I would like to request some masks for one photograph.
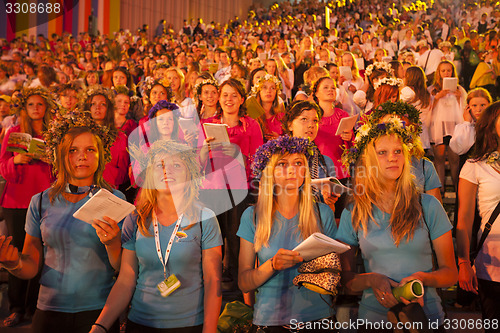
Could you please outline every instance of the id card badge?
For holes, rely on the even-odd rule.
[[[180,287],[181,283],[180,282],[174,274],[172,274],[166,279],[158,284],[157,287],[160,292],[162,297],[166,297],[170,295],[173,292]]]

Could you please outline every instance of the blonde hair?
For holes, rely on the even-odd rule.
[[[151,149],[151,157],[146,169],[146,173],[143,186],[138,195],[136,204],[138,217],[137,223],[139,231],[146,237],[153,237],[149,231],[152,215],[158,206],[158,191],[155,186],[154,181],[154,166],[155,157],[166,155],[177,154],[188,171],[189,178],[186,182],[187,185],[184,190],[183,200],[180,201],[180,205],[176,209],[178,215],[185,214],[192,223],[186,229],[191,228],[195,222],[199,220],[201,208],[197,201],[199,190],[199,179],[201,175],[198,170],[200,170],[200,166],[196,158],[196,154],[188,150],[187,146],[173,142],[167,141],[157,141]],[[185,151],[178,152],[184,147]]]
[[[277,201],[275,192],[274,175],[274,171],[278,161],[289,154],[274,154],[270,159],[262,174],[259,187],[258,199],[255,207],[256,229],[254,242],[255,252],[259,251],[263,247],[268,247],[272,229],[273,229],[277,207]],[[314,202],[311,185],[311,179],[307,160],[302,153],[303,165],[306,169],[304,183],[299,192],[299,219],[298,228],[303,239],[305,239],[315,232],[319,232],[322,228],[319,222],[319,212],[314,207]]]
[[[180,104],[184,99],[186,97],[185,92],[185,76],[184,74],[179,68],[175,67],[170,67],[165,71],[165,75],[170,72],[174,73],[178,76],[180,80],[180,84],[179,89],[177,92],[172,91],[174,95],[174,99],[176,100],[177,104]],[[170,86],[171,88],[171,83]]]
[[[384,195],[387,189],[384,179],[378,176],[379,166],[375,148],[375,143],[380,137],[372,140],[367,146],[361,157],[356,164],[356,168],[354,174],[354,193],[351,199],[354,201],[352,213],[352,221],[353,227],[356,232],[361,229],[366,235],[368,229],[368,225],[371,219],[377,226],[373,213],[373,207],[385,200]],[[412,239],[415,231],[419,225],[422,217],[422,210],[419,198],[419,193],[413,181],[414,177],[411,173],[410,157],[407,146],[401,142],[402,144],[404,156],[404,164],[402,172],[396,182],[395,199],[394,205],[392,208],[390,222],[391,234],[397,247],[405,237],[407,242]],[[401,140],[396,134],[389,134],[392,136],[396,136]]]

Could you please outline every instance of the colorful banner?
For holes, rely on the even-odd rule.
[[[29,40],[31,36],[36,36],[40,34],[49,37],[53,34],[61,35],[64,32],[68,32],[76,37],[79,33],[89,31],[89,17],[92,13],[95,17],[97,30],[104,35],[110,35],[117,31],[120,27],[120,0],[8,0],[4,1],[0,1],[0,38],[5,38],[9,41],[16,37],[27,35]]]

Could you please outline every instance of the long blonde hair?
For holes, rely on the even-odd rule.
[[[256,229],[254,243],[256,253],[263,247],[268,247],[271,234],[275,221],[275,216],[277,209],[277,200],[275,192],[274,173],[275,168],[279,160],[289,154],[274,154],[270,159],[262,174],[260,182],[258,199],[255,207]],[[299,193],[299,221],[298,228],[303,239],[305,239],[315,232],[320,232],[322,228],[320,224],[319,212],[314,207],[314,200],[311,185],[311,179],[307,160],[302,153],[303,164],[306,169],[304,183]]]
[[[138,195],[136,204],[138,217],[137,223],[141,234],[147,237],[153,236],[149,231],[153,213],[158,206],[158,191],[155,186],[154,181],[154,176],[155,158],[162,155],[176,155],[184,164],[189,174],[189,178],[186,182],[187,185],[184,190],[183,199],[179,201],[179,205],[175,207],[178,215],[185,214],[192,223],[186,229],[190,228],[199,220],[201,208],[197,201],[201,179],[200,166],[195,153],[185,145],[169,141],[160,140],[155,142],[151,148],[150,153],[149,162],[147,166],[145,178],[143,186]]]
[[[368,225],[371,219],[377,226],[373,213],[373,207],[385,200],[384,195],[387,189],[386,185],[381,177],[378,177],[379,165],[375,149],[375,143],[378,138],[374,138],[371,142],[367,144],[366,148],[355,167],[354,178],[354,193],[352,197],[354,204],[352,212],[352,221],[353,227],[356,232],[361,230],[366,234],[368,230]],[[397,247],[405,237],[407,242],[412,239],[415,231],[419,225],[422,217],[422,210],[419,198],[419,193],[414,183],[414,177],[411,173],[410,156],[406,145],[402,142],[404,157],[404,164],[401,176],[397,180],[396,185],[394,205],[391,212],[390,224],[392,236]]]

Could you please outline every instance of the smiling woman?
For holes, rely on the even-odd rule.
[[[114,135],[107,129],[96,124],[89,118],[79,113],[74,113],[55,119],[46,133],[46,140],[57,176],[56,180],[49,189],[35,195],[31,200],[26,220],[26,237],[22,255],[9,244],[10,238],[0,237],[0,262],[13,274],[22,279],[29,279],[41,272],[39,300],[33,322],[33,332],[88,332],[98,315],[113,284],[113,276],[120,266],[121,248],[121,223],[104,217],[105,222],[97,219],[91,225],[73,217],[73,213],[89,200],[95,188],[103,188],[111,191],[120,198],[125,198],[119,191],[115,191],[102,178],[106,161],[110,159],[109,146],[114,140]],[[118,332],[118,327],[116,323],[109,332]]]

